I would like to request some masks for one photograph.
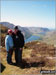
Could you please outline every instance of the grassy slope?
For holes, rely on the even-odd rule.
[[[52,31],[50,32],[49,32],[45,35],[47,36],[44,36],[42,41],[47,43],[50,44],[54,44],[56,47],[56,31]]]
[[[22,55],[25,62],[24,61],[25,68],[23,69],[18,66],[10,65],[7,64],[6,59],[6,52],[5,48],[1,48],[2,52],[1,50],[1,62],[5,67],[4,72],[3,70],[2,74],[40,74],[40,70],[42,69],[43,70],[55,70],[55,66],[56,60],[54,59],[53,58],[55,49],[54,46],[50,45],[49,46],[46,44],[41,42],[35,41],[36,42],[27,43],[24,48],[23,51],[23,55]],[[14,55],[13,53],[13,59],[12,57],[13,61],[14,62],[15,62]],[[51,57],[51,59],[50,59],[46,57]],[[45,50],[45,51],[44,52],[44,50]],[[27,63],[27,64],[26,65],[26,63]]]

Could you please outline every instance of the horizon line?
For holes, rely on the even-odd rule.
[[[0,24],[2,22],[6,22],[17,26],[24,27],[33,27],[44,28],[52,29],[56,29],[56,28],[49,27],[45,27],[37,26],[22,26],[18,24],[15,24],[11,22],[5,21],[0,21]]]

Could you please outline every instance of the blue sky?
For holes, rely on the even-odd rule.
[[[32,26],[32,27],[36,26],[34,27],[44,27],[51,28],[55,28],[55,1],[53,0],[37,0],[33,1],[35,0],[31,1],[27,1],[13,0],[9,1],[11,0],[8,1],[4,0],[5,1],[1,1],[1,21],[6,21],[12,23],[16,25],[19,25],[24,27],[24,26],[28,27]]]

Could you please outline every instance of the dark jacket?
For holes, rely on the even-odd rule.
[[[25,42],[24,41],[24,37],[22,33],[20,33],[22,32],[18,30],[17,34],[15,35],[13,32],[12,39],[13,37],[14,47],[22,48],[23,47]]]

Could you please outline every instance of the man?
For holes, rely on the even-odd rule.
[[[20,30],[19,31],[18,26],[15,26],[14,29],[13,39],[14,43],[15,51],[15,56],[16,64],[20,64],[19,65],[22,63],[22,52],[24,44],[24,37]]]

